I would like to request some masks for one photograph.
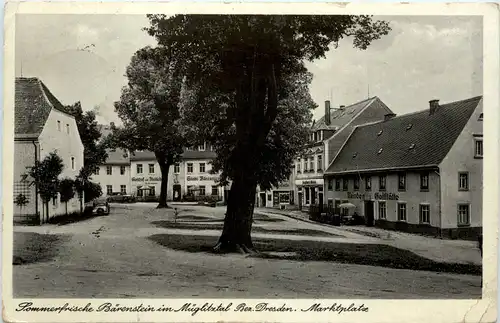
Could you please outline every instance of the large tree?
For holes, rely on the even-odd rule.
[[[120,99],[115,105],[115,109],[124,124],[120,127],[113,127],[113,146],[135,151],[140,150],[148,150],[153,152],[159,165],[162,177],[158,208],[168,207],[167,202],[168,173],[171,166],[179,161],[185,144],[185,138],[181,135],[179,127],[180,118],[179,109],[179,102],[183,79],[180,61],[166,55],[162,49],[149,47],[145,47],[136,52],[133,56],[129,65],[126,70],[126,75],[129,84],[123,88]]]
[[[374,21],[368,16],[301,16],[285,15],[281,16],[263,15],[180,15],[168,17],[161,15],[149,15],[150,26],[147,30],[165,50],[166,56],[183,61],[183,71],[187,88],[194,88],[195,102],[206,109],[201,123],[206,128],[211,124],[213,128],[226,129],[224,144],[215,145],[224,177],[232,181],[223,231],[216,249],[223,250],[237,249],[246,251],[252,248],[251,229],[256,186],[268,186],[282,179],[289,173],[290,163],[280,164],[282,149],[288,142],[278,142],[281,137],[274,132],[279,129],[280,115],[295,109],[280,109],[280,102],[289,99],[295,88],[297,80],[304,79],[306,74],[305,61],[323,57],[330,47],[344,37],[352,36],[354,47],[365,49],[374,40],[388,33],[390,28],[385,21]]]

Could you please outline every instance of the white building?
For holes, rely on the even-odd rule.
[[[119,192],[125,194],[130,194],[132,189],[131,184],[131,171],[129,154],[124,150],[118,149],[108,151],[108,157],[105,163],[97,168],[97,170],[93,176],[92,174],[92,181],[100,185],[104,196],[108,196],[112,193],[116,193]]]
[[[15,85],[15,123],[14,146],[14,201],[22,194],[27,200],[27,205],[21,206],[14,203],[14,221],[19,222],[43,222],[55,216],[80,210],[79,200],[76,194],[74,198],[67,203],[61,203],[59,196],[51,201],[49,205],[48,214],[38,193],[37,185],[31,185],[32,179],[25,176],[36,161],[42,161],[49,153],[54,152],[63,159],[64,167],[59,179],[67,178],[75,179],[83,165],[83,156],[84,148],[78,130],[75,119],[72,115],[66,112],[65,108],[38,78],[16,78]]]

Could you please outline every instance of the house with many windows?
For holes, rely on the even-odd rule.
[[[428,234],[442,237],[475,239],[482,231],[483,142],[483,105],[482,96],[440,105],[438,100],[431,100],[428,108],[422,111],[391,118],[384,121],[359,126],[354,129],[325,173],[327,203],[337,205],[348,201],[356,206],[356,212],[364,217],[368,225],[374,225],[384,228]]]
[[[68,178],[75,179],[83,165],[83,147],[74,116],[67,112],[65,108],[40,79],[19,77],[15,81],[15,97],[14,154],[14,202],[24,199],[25,203],[14,203],[14,222],[21,222],[27,221],[39,223],[56,216],[81,210],[77,195],[66,204],[61,202],[59,193],[49,204],[48,213],[40,198],[37,185],[32,185],[33,180],[26,174],[37,161],[41,161],[53,151],[63,160],[64,168],[58,179]]]
[[[355,126],[366,123],[380,121],[393,116],[393,112],[377,97],[373,97],[347,106],[342,105],[334,110],[330,105],[330,101],[325,101],[325,113],[323,117],[313,124],[311,128],[309,141],[305,146],[303,152],[296,158],[294,168],[294,199],[300,207],[325,203],[324,194],[324,181],[323,177],[325,169],[329,165],[331,160],[337,153]]]

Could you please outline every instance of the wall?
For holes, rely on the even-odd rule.
[[[14,170],[13,179],[14,177],[13,197],[14,201],[19,194],[23,194],[27,198],[28,202],[25,206],[21,207],[17,206],[14,202],[14,221],[19,222],[31,219],[36,220],[39,218],[36,214],[36,208],[35,185],[30,185],[30,177],[23,181],[23,175],[27,173],[34,164],[35,158],[35,149],[39,150],[38,149],[38,144],[36,149],[33,142],[29,141],[14,141]]]
[[[113,192],[121,192],[121,185],[126,185],[126,194],[131,194],[132,190],[131,183],[131,172],[130,165],[118,165],[105,164],[99,166],[99,173],[92,175],[92,180],[100,185],[103,193],[102,197],[103,196],[107,196],[107,185],[112,185]],[[111,166],[112,170],[112,174],[110,175],[107,174],[107,166]],[[125,167],[125,172],[122,176],[119,169],[123,166]]]
[[[74,117],[54,109],[52,109],[49,115],[45,125],[39,137],[40,149],[40,153],[39,160],[42,160],[52,152],[56,152],[58,156],[62,158],[64,164],[64,168],[60,176],[60,179],[66,178],[75,179],[83,165],[83,154],[84,150]],[[65,203],[61,203],[59,197],[49,204],[49,218],[58,215],[62,215],[66,213],[66,207]],[[80,202],[76,193],[75,197],[67,203],[67,212],[80,212]],[[60,121],[61,127],[59,131],[57,121]],[[74,158],[74,166],[71,162],[72,157]],[[68,133],[66,125],[69,125],[69,133]]]
[[[153,186],[155,191],[155,196],[159,196],[161,189],[161,174],[160,167],[156,160],[151,160],[131,161],[131,166],[130,172],[131,176],[130,180],[131,190],[131,194],[137,196],[138,188],[144,186]],[[168,177],[167,195],[167,199],[171,199],[173,194],[172,189],[174,180],[173,175],[174,170],[174,166],[172,165],[169,170]],[[149,164],[154,164],[154,172],[150,173],[149,170]],[[137,165],[142,165],[142,173],[137,173]],[[148,195],[147,191],[144,195]]]
[[[203,186],[205,189],[205,196],[212,196],[212,186],[218,186],[218,194],[219,198],[223,198],[224,191],[224,187],[220,187],[217,182],[220,176],[216,174],[210,174],[212,167],[210,159],[190,159],[182,161],[183,166],[181,170],[181,174],[183,172],[185,180],[182,182],[184,182],[182,194],[186,194],[190,188],[195,187],[199,188]],[[205,171],[200,173],[200,164],[205,163]],[[188,164],[193,164],[193,170],[190,174],[188,171]],[[194,194],[198,196],[200,192],[198,191]]]
[[[379,220],[378,203],[379,200],[386,201],[386,221],[394,222],[398,221],[397,212],[397,206],[398,202],[405,202],[407,209],[407,224],[419,224],[419,204],[424,203],[430,205],[430,226],[439,227],[440,220],[439,213],[440,202],[439,198],[440,186],[439,176],[433,171],[429,171],[429,191],[420,191],[420,172],[406,172],[406,191],[398,191],[398,173],[387,173],[386,186],[386,191],[380,191],[379,186],[379,174],[371,174],[372,189],[368,191],[365,188],[365,184],[364,173],[360,182],[360,190],[354,191],[354,175],[349,176],[349,186],[347,191],[335,191],[335,177],[328,176],[325,185],[327,189],[327,199],[334,200],[339,198],[341,202],[346,200],[357,206],[356,211],[361,215],[365,215],[364,200],[374,200],[374,210],[375,220]],[[397,200],[375,198],[375,193],[392,193],[398,196]],[[364,195],[364,197],[359,198],[348,197],[348,193]],[[332,190],[328,189],[328,180],[333,180]]]
[[[458,203],[470,203],[470,228],[482,227],[482,208],[483,174],[483,159],[474,158],[474,135],[481,135],[477,138],[482,138],[483,130],[483,122],[478,120],[479,114],[483,112],[483,103],[482,99],[464,128],[447,155],[440,164],[442,195],[442,224],[443,228],[457,228],[458,212],[457,207]],[[458,172],[469,172],[469,191],[458,191]]]

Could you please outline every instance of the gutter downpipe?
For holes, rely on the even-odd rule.
[[[43,219],[40,219],[40,217],[38,209],[38,186],[36,182],[35,183],[35,212],[39,219],[41,225],[43,223]],[[35,165],[37,164],[38,160],[38,148],[34,139],[32,142],[34,147]]]

